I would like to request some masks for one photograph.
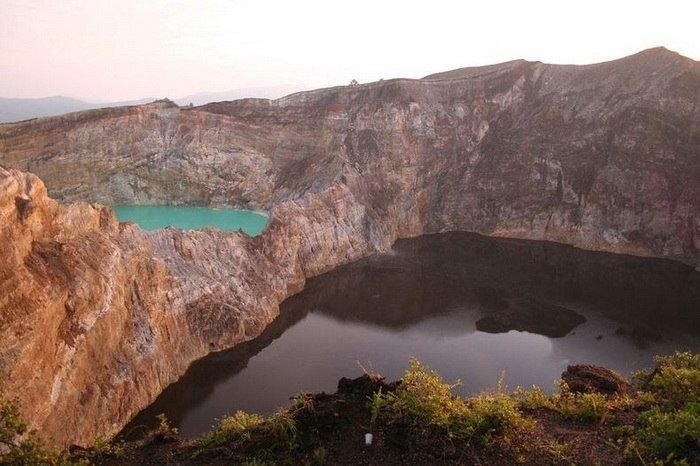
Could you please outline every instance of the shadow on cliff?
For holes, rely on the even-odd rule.
[[[445,233],[398,241],[390,253],[375,256],[341,267],[308,281],[305,291],[285,302],[283,310],[304,306],[340,320],[358,321],[389,328],[405,328],[429,317],[448,312],[459,306],[477,308],[483,316],[513,314],[527,317],[531,309],[536,308],[540,319],[556,319],[558,314],[572,312],[566,306],[582,303],[623,324],[651,329],[675,328],[684,330],[700,328],[700,274],[688,266],[673,261],[587,251],[549,242],[493,238],[467,233]]]

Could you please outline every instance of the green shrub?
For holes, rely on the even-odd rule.
[[[596,392],[590,393],[575,393],[570,391],[566,383],[560,382],[558,385],[558,393],[553,395],[551,399],[555,410],[566,418],[580,422],[588,423],[601,420],[607,412],[607,405],[608,401],[604,395]]]
[[[249,462],[274,461],[297,449],[298,443],[296,423],[290,411],[281,410],[266,419],[258,414],[249,414],[239,410],[232,416],[223,417],[215,427],[202,438],[199,454],[205,453],[209,450],[224,448],[228,450],[230,457]]]
[[[251,437],[252,428],[258,426],[264,422],[264,418],[258,414],[250,414],[243,411],[238,411],[233,415],[222,418],[215,427],[204,435],[201,441],[204,447],[214,447],[231,443],[235,444],[250,439]]]
[[[700,454],[700,448],[698,444],[700,437],[700,404],[692,402],[687,404],[681,409],[668,412],[664,412],[657,406],[641,414],[639,421],[640,425],[633,437],[636,448],[642,455],[662,459],[678,459],[696,457]]]
[[[71,462],[65,454],[46,447],[41,439],[32,432],[28,433],[26,424],[22,421],[19,408],[15,403],[9,402],[0,398],[0,464],[17,465],[60,465],[83,464],[82,462]]]
[[[113,442],[98,435],[93,442],[93,444],[86,452],[86,456],[89,458],[112,457],[121,458],[124,454],[124,444],[119,442]]]
[[[396,391],[385,395],[377,393],[371,400],[370,406],[374,418],[382,419],[387,424],[404,426],[409,429],[408,434],[414,436],[420,444],[438,444],[454,440],[475,441],[481,444],[487,444],[495,433],[507,435],[523,428],[528,425],[518,408],[516,400],[502,392],[486,393],[466,399],[453,395],[452,389],[460,383],[448,384],[435,372],[425,367],[416,359],[411,359],[409,369],[404,375]]]
[[[278,412],[269,417],[265,424],[268,447],[276,450],[289,451],[294,450],[298,447],[297,436],[297,430],[296,423],[290,411],[280,410]]]
[[[657,400],[669,407],[680,407],[690,402],[695,403],[700,403],[700,354],[694,354],[687,352],[677,352],[669,356],[660,356],[656,358],[657,368],[644,388],[656,395]]]
[[[19,407],[16,404],[0,399],[0,444],[8,446],[14,444],[16,439],[26,432],[26,426],[21,420]]]
[[[640,460],[648,459],[654,461],[685,463],[697,461],[700,457],[700,381],[700,355],[687,352],[675,352],[673,355],[655,357],[657,368],[652,372],[640,372],[634,376],[635,387],[640,391],[637,396],[649,408],[641,412],[627,448],[627,455]]]
[[[488,443],[494,433],[502,434],[506,436],[531,427],[531,422],[525,419],[519,409],[517,400],[502,391],[495,393],[485,393],[465,399],[467,407],[466,419],[480,443]]]
[[[527,390],[521,387],[516,388],[515,392],[513,393],[513,397],[518,401],[521,407],[528,410],[547,409],[554,409],[555,407],[551,397],[545,393],[539,386],[533,386],[531,389]]]

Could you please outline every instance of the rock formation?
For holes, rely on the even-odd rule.
[[[119,224],[108,207],[78,202],[65,208],[47,197],[45,187],[36,176],[15,170],[0,170],[0,214],[3,227],[0,240],[4,246],[0,261],[0,366],[3,394],[18,401],[31,426],[37,428],[59,445],[91,443],[96,435],[113,435],[166,386],[176,380],[193,360],[257,336],[278,314],[279,304],[288,296],[301,290],[306,276],[322,273],[340,262],[349,262],[392,244],[389,237],[375,244],[357,233],[367,226],[366,209],[357,205],[347,189],[335,188],[275,207],[267,231],[254,239],[242,233],[225,233],[209,229],[188,232],[171,228],[147,233],[130,224]]]
[[[562,379],[566,384],[569,390],[576,393],[602,393],[607,395],[614,394],[628,394],[631,390],[631,384],[621,376],[613,371],[596,365],[585,364],[583,365],[570,365],[562,374]]]
[[[652,49],[618,61],[586,66],[561,66],[519,61],[489,67],[462,69],[417,80],[388,80],[360,86],[330,88],[296,94],[278,100],[250,99],[183,109],[166,100],[143,106],[102,109],[0,126],[0,165],[30,171],[45,181],[52,196],[63,202],[187,204],[268,209],[275,204],[336,186],[363,187],[354,193],[381,210],[394,208],[423,231],[469,230],[487,234],[554,240],[587,248],[674,258],[697,264],[700,244],[698,148],[700,144],[700,64],[664,49]]]
[[[95,435],[111,435],[180,375],[193,359],[254,337],[277,315],[280,301],[301,289],[306,278],[389,247],[397,238],[450,230],[473,231],[491,235],[552,240],[591,249],[673,258],[698,265],[700,242],[700,105],[700,64],[661,48],[613,62],[586,66],[558,66],[522,61],[433,75],[420,80],[397,80],[304,92],[273,101],[253,99],[183,109],[166,100],[143,106],[94,110],[0,126],[0,178],[0,242],[0,385],[5,396],[16,396],[31,424],[60,444],[91,442]],[[160,203],[269,209],[269,225],[259,238],[207,230],[188,232],[172,229],[149,232],[116,221],[109,208],[87,203]],[[39,178],[15,169],[33,172],[45,181],[52,196],[63,202],[83,201],[66,207],[51,200]]]

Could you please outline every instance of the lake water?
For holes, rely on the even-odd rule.
[[[128,221],[136,223],[144,230],[153,230],[165,228],[170,226],[182,229],[200,229],[206,227],[212,227],[224,231],[235,231],[240,229],[252,236],[260,234],[266,225],[267,217],[261,213],[245,210],[214,209],[199,207],[140,205],[118,205],[112,207],[119,221]]]
[[[309,280],[303,292],[283,302],[280,317],[258,338],[227,351],[215,353],[193,364],[184,376],[135,419],[123,432],[137,430],[136,426],[153,425],[154,416],[162,411],[185,436],[197,436],[210,428],[217,418],[240,409],[268,414],[289,403],[289,398],[301,392],[334,392],[339,378],[360,376],[365,369],[382,373],[389,381],[400,378],[413,355],[439,372],[447,381],[463,380],[458,392],[466,394],[494,388],[503,373],[507,387],[539,385],[549,391],[569,363],[594,363],[628,374],[653,364],[653,356],[681,349],[700,351],[700,274],[690,267],[674,262],[583,251],[551,243],[489,238],[467,233],[450,233],[398,241],[390,253],[377,255]],[[529,331],[484,332],[476,329],[489,319]],[[570,314],[576,318],[559,318]]]

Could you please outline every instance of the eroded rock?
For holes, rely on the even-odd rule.
[[[585,364],[587,365],[572,365],[568,366],[566,371],[562,373],[562,379],[572,392],[581,393],[590,393],[595,392],[608,395],[617,394],[624,394],[628,393],[631,387],[628,381],[616,373],[608,369],[599,366]]]

